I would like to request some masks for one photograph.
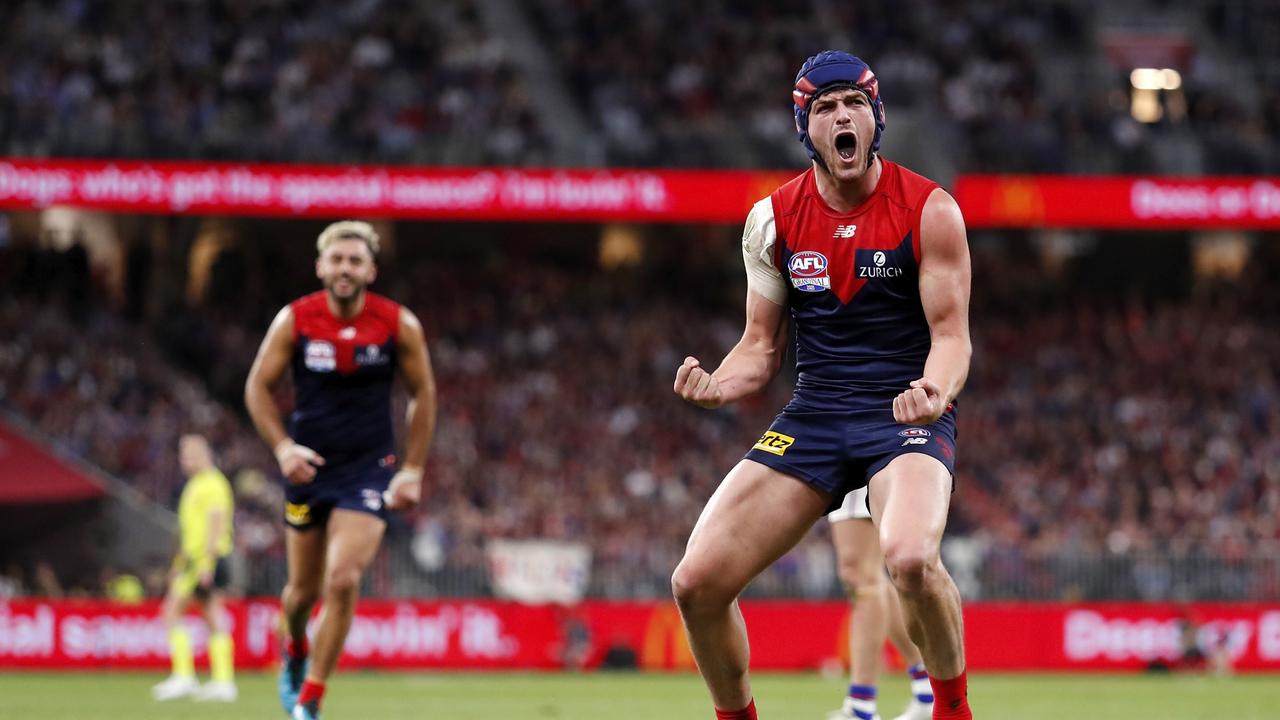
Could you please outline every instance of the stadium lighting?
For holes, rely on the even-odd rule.
[[[1182,83],[1180,72],[1169,68],[1134,68],[1130,74],[1130,81],[1133,88],[1131,103],[1131,115],[1135,120],[1145,123],[1157,122],[1165,115],[1160,96],[1160,91],[1178,91]]]
[[[1157,91],[1143,88],[1134,89],[1131,102],[1131,116],[1140,123],[1156,123],[1163,117],[1163,109],[1160,103]]]
[[[1164,90],[1175,90],[1180,88],[1182,83],[1181,76],[1178,71],[1167,68],[1162,69],[1150,68],[1135,68],[1130,75],[1131,84],[1135,90],[1149,90],[1153,91]]]
[[[603,228],[599,242],[599,261],[602,267],[613,269],[621,267],[638,265],[644,257],[644,243],[641,231],[633,225],[621,223],[612,223]]]
[[[1162,88],[1162,83],[1158,76],[1159,71],[1152,68],[1136,68],[1130,72],[1130,82],[1134,89],[1141,90],[1155,90]]]

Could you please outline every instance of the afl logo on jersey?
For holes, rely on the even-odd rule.
[[[901,430],[897,435],[910,438],[915,437],[928,437],[931,435],[930,431],[924,428],[915,427],[912,427]]]
[[[828,269],[828,260],[823,254],[813,251],[802,251],[793,255],[788,264],[792,284],[797,289],[804,292],[822,292],[830,289],[831,285]]]
[[[304,361],[306,368],[314,372],[333,372],[336,368],[336,349],[332,343],[321,340],[309,340],[306,345],[304,351]]]

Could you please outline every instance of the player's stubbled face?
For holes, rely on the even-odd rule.
[[[836,181],[846,182],[858,179],[866,171],[869,147],[874,137],[875,125],[874,112],[866,93],[851,88],[830,91],[819,96],[810,107],[808,132],[815,149],[824,162],[830,173]]]
[[[357,298],[374,279],[376,275],[376,269],[371,252],[363,239],[335,240],[327,247],[317,260],[317,275],[330,295],[338,301],[347,301]]]

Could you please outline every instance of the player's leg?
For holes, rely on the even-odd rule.
[[[151,689],[154,700],[165,701],[190,696],[198,690],[199,686],[195,676],[193,655],[190,637],[183,623],[183,614],[193,594],[196,578],[190,567],[184,567],[171,578],[162,606],[162,615],[167,626],[171,657],[171,676]]]
[[[871,478],[870,501],[889,575],[898,592],[908,633],[920,650],[930,673],[935,696],[935,718],[971,718],[966,701],[963,626],[958,589],[941,563],[940,544],[950,502],[952,476],[939,459],[919,452],[898,455]]]
[[[847,696],[840,711],[831,714],[832,718],[855,718],[869,720],[876,717],[876,687],[886,635],[885,589],[890,585],[885,578],[876,530],[865,507],[865,492],[857,491],[848,494],[844,505],[832,514],[831,532],[837,557],[838,575],[852,602],[853,610],[849,633],[850,661],[850,683]]]
[[[219,560],[215,573],[214,586],[205,592],[197,592],[197,600],[200,604],[203,618],[209,630],[208,651],[211,675],[211,681],[203,686],[196,696],[196,700],[228,702],[236,700],[238,693],[234,680],[234,645],[229,629],[225,610],[223,589],[227,584],[227,569],[225,560]]]
[[[287,581],[281,595],[282,609],[280,631],[282,646],[282,661],[278,687],[281,704],[287,714],[291,712],[301,690],[309,661],[309,648],[306,627],[314,606],[320,595],[325,566],[326,536],[324,525],[316,523],[298,527],[287,527],[286,534]]]
[[[897,592],[891,582],[884,582],[881,586],[886,613],[886,625],[889,639],[905,662],[912,698],[906,710],[894,720],[929,720],[932,716],[933,694],[920,650],[916,646],[911,640],[905,626],[901,606]]]
[[[298,705],[312,715],[316,714],[324,692],[325,683],[335,668],[353,618],[363,573],[376,554],[385,529],[385,521],[376,514],[335,507],[328,520],[325,567],[322,586],[323,610],[317,628],[311,663],[298,699]],[[308,717],[295,710],[295,717]]]
[[[281,624],[281,635],[300,650],[300,655],[306,655],[308,646],[306,627],[315,604],[319,600],[325,568],[327,538],[324,526],[314,526],[303,529],[289,528],[286,532],[287,581],[281,596],[282,609]]]
[[[907,665],[923,664],[923,658],[918,647],[912,641],[907,631],[900,600],[896,590],[891,581],[882,584],[883,598],[886,614],[886,627],[888,638]]]
[[[724,479],[705,507],[691,535],[685,554],[672,576],[673,592],[687,631],[693,655],[718,711],[744,714],[753,703],[748,675],[749,647],[746,629],[736,599],[748,582],[796,544],[828,507],[830,496],[793,477],[748,459],[740,462]]]

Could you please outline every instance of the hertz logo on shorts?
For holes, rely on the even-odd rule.
[[[785,452],[795,441],[794,437],[770,430],[765,433],[752,448],[780,456],[783,456]]]
[[[310,519],[310,509],[308,505],[302,504],[286,503],[285,508],[285,518],[287,523],[294,525],[299,525],[306,524]]]

